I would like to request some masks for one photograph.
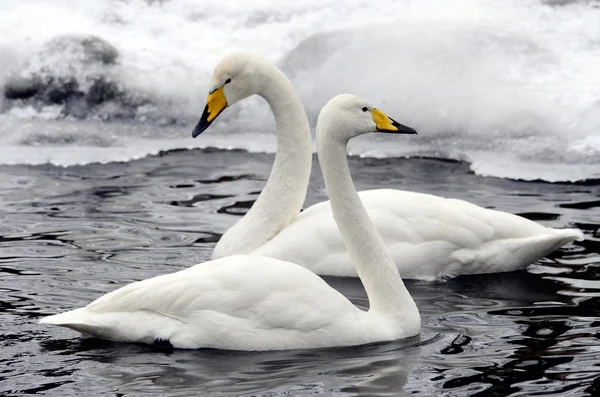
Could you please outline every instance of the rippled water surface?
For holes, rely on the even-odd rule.
[[[282,352],[242,353],[210,350],[166,351],[153,347],[77,339],[75,332],[36,324],[39,317],[82,306],[104,293],[130,282],[177,270],[208,259],[219,236],[251,206],[267,177],[273,156],[235,151],[198,151],[175,151],[133,162],[63,168],[51,166],[5,166],[0,168],[0,395],[111,396],[275,396],[294,395],[377,396],[390,395],[483,396],[600,395],[600,185],[590,182],[586,184],[527,183],[475,176],[466,164],[425,159],[351,159],[351,165],[358,188],[394,187],[467,199],[484,206],[509,211],[554,227],[579,227],[586,233],[587,241],[572,243],[522,272],[460,278],[434,283],[412,281],[407,283],[423,315],[422,335],[405,341],[349,348]],[[369,303],[358,280],[330,278],[326,280],[362,308]],[[323,184],[315,164],[307,205],[324,199]]]

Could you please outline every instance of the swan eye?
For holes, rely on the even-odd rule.
[[[228,78],[225,82],[224,84],[228,84],[231,83],[231,78]]]
[[[363,107],[362,110],[363,112],[367,112],[368,110],[368,108],[367,107]]]

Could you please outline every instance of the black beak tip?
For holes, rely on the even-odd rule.
[[[393,119],[390,118],[392,125],[398,129],[398,133],[408,134],[412,134],[416,135],[418,134],[416,130],[410,127],[403,125],[399,123]]]
[[[208,109],[208,105],[207,105],[204,110],[202,115],[200,119],[194,128],[192,132],[192,137],[195,138],[203,132],[210,126],[211,122],[208,121],[208,116],[209,114]]]
[[[203,132],[205,131],[208,126],[207,124],[203,124],[202,122],[199,122],[195,127],[192,132],[192,138],[195,138]]]
[[[408,134],[418,135],[418,133],[415,129],[408,127],[406,127],[405,133]]]

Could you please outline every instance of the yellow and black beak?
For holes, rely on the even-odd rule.
[[[388,116],[380,110],[374,107],[371,113],[376,126],[376,131],[379,132],[391,133],[406,134],[417,134],[416,130],[410,127],[401,124],[396,121]]]
[[[227,106],[227,101],[225,95],[223,91],[223,87],[219,87],[208,95],[207,102],[202,115],[199,121],[192,132],[193,139],[203,132],[209,127],[212,122]]]

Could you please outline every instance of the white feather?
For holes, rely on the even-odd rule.
[[[462,200],[443,198],[431,195],[391,189],[381,189],[358,192],[361,200],[384,240],[387,250],[396,264],[403,278],[429,279],[464,274],[503,272],[521,269],[570,241],[583,239],[583,234],[578,229],[552,229],[518,216],[504,212],[486,209]],[[254,254],[290,261],[308,268],[318,274],[357,277],[356,269],[350,259],[332,215],[330,203],[326,201],[312,206],[298,215],[293,222],[254,252]]]
[[[40,322],[71,328],[86,335],[114,341],[152,343],[157,340],[167,340],[176,348],[195,348],[202,347],[241,350],[263,350],[308,348],[362,344],[367,342],[395,339],[399,336],[418,333],[413,324],[403,328],[380,327],[376,317],[355,307],[343,296],[310,271],[294,264],[269,258],[241,256],[233,256],[196,265],[186,270],[133,283],[105,295],[83,308],[44,318]]]

